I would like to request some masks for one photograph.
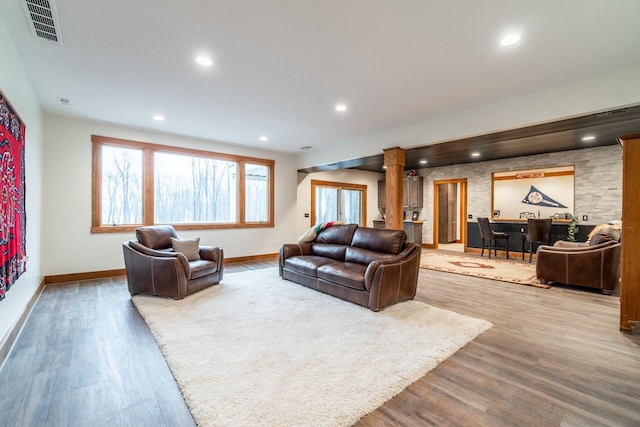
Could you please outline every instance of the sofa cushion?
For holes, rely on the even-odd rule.
[[[141,244],[152,249],[166,249],[172,247],[171,237],[178,238],[174,228],[169,225],[156,225],[154,226],[144,226],[136,229],[136,238]]]
[[[326,264],[335,262],[335,260],[330,258],[311,255],[303,255],[287,258],[284,263],[284,268],[294,271],[298,273],[316,277],[318,268]]]
[[[387,254],[360,248],[348,247],[346,250],[345,261],[359,264],[366,265],[374,261],[388,259],[395,257],[395,254]]]
[[[397,254],[401,252],[404,246],[406,239],[406,233],[402,230],[397,230],[377,229],[364,227],[360,227],[355,230],[351,244],[351,246],[378,252],[393,254]]]
[[[353,237],[354,231],[358,228],[358,224],[348,224],[344,225],[334,225],[320,231],[313,243],[322,243],[344,245],[350,245]]]
[[[200,238],[190,239],[186,239],[184,240],[171,237],[172,247],[174,251],[184,254],[189,261],[200,260],[199,247]]]
[[[366,266],[359,264],[347,262],[333,262],[319,267],[317,271],[318,278],[345,286],[357,290],[365,290],[364,279],[364,274],[366,270]]]
[[[314,243],[312,247],[312,253],[315,255],[332,258],[335,260],[344,261],[345,257],[345,253],[348,246],[335,244]]]
[[[191,271],[190,275],[189,280],[200,278],[214,273],[218,270],[217,263],[212,261],[206,260],[196,260],[189,263]]]

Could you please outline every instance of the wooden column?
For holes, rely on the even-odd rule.
[[[622,201],[622,250],[620,296],[620,330],[625,333],[632,334],[636,324],[640,322],[640,264],[638,260],[640,256],[640,173],[637,168],[640,163],[640,134],[618,138],[623,149],[623,160],[622,183],[623,190]]]
[[[390,229],[403,230],[403,185],[405,158],[405,151],[398,147],[393,148],[384,150],[384,164],[386,167],[386,201],[385,216],[386,214],[385,228]]]

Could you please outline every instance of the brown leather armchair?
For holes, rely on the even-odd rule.
[[[611,294],[619,280],[621,252],[621,244],[614,240],[608,240],[600,242],[593,240],[590,242],[581,243],[558,241],[552,246],[540,246],[537,251],[536,274],[537,278],[542,281],[548,281],[600,289],[605,294]]]
[[[136,230],[137,240],[131,240],[123,243],[124,258],[129,291],[132,296],[136,294],[146,294],[171,297],[179,299],[212,285],[221,282],[223,275],[223,251],[220,247],[204,246],[199,246],[198,251],[199,259],[189,260],[184,253],[174,251],[171,238],[177,239],[177,235],[174,228],[170,225],[143,226]]]

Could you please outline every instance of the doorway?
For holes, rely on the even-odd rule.
[[[435,249],[442,245],[450,249],[466,251],[467,207],[467,178],[462,179],[458,179],[434,181],[433,245]]]

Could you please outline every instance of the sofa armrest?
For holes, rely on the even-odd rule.
[[[142,293],[182,298],[187,295],[187,282],[190,272],[189,262],[184,255],[176,252],[160,251],[150,249],[136,242],[125,242],[123,246],[126,271],[128,284],[131,295]],[[141,252],[138,247],[147,249]]]
[[[176,258],[179,253],[171,250],[163,250],[153,249],[148,247],[141,244],[137,241],[132,240],[127,242],[130,247],[139,252],[149,256],[156,257]]]
[[[216,263],[220,268],[222,265],[224,257],[222,248],[215,246],[200,246],[199,249],[200,258],[204,260],[212,261]]]
[[[567,243],[576,243],[574,242],[565,242],[565,244],[557,245],[558,241],[553,246],[543,245],[538,247],[538,251],[544,251],[560,253],[564,252],[567,253],[573,253],[595,251],[601,250],[606,247],[613,246],[618,243],[614,241],[605,241],[607,242],[600,243],[596,245],[583,244],[571,245],[567,245]]]
[[[572,242],[560,240],[558,241],[554,242],[553,247],[560,248],[579,248],[588,247],[589,245],[588,243],[584,242]]]
[[[413,243],[407,243],[405,249],[395,257],[371,262],[368,266],[365,272],[365,288],[370,292],[368,307],[374,311],[378,311],[383,308],[401,301],[413,299],[416,293],[421,251],[421,247]]]
[[[297,244],[286,243],[282,245],[279,251],[279,271],[280,277],[282,277],[285,260],[291,257],[297,256],[308,255],[312,254],[312,243],[307,242],[303,243]]]

